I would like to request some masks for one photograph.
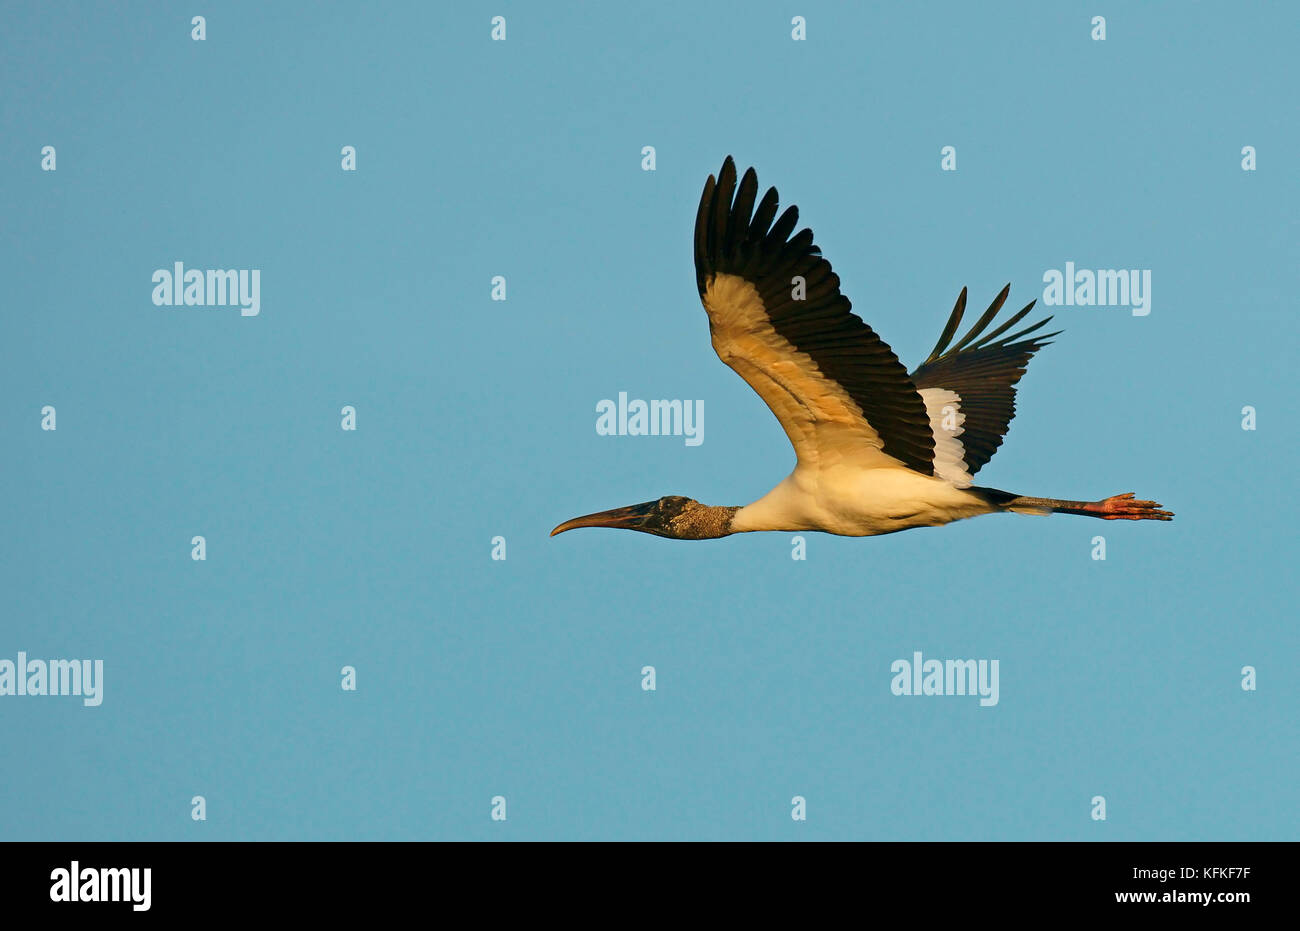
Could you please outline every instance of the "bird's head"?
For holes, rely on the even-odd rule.
[[[595,513],[571,519],[553,529],[551,536],[570,530],[583,527],[604,527],[633,530],[673,539],[709,539],[729,535],[732,516],[738,508],[706,506],[693,499],[676,495],[668,495],[652,501]]]

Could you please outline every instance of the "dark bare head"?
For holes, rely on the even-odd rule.
[[[709,506],[684,496],[668,495],[657,500],[577,517],[559,525],[551,532],[551,536],[580,527],[603,527],[634,530],[667,538],[694,540],[719,538],[730,534],[732,517],[739,508]]]

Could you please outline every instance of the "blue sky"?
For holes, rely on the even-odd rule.
[[[12,839],[1294,839],[1298,836],[1294,497],[1284,468],[1298,454],[1292,406],[1297,255],[1294,6],[1253,4],[783,5],[667,2],[625,9],[569,5],[134,4],[124,11],[9,4],[0,16],[0,260],[6,291],[0,371],[5,458],[0,655],[104,660],[104,704],[90,709],[73,697],[0,696],[0,835]],[[784,435],[759,398],[712,354],[690,258],[699,189],[728,153],[797,205],[859,312],[911,367],[929,352],[962,285],[980,310],[1008,280],[1015,308],[1040,295],[1049,268],[1150,269],[1151,314],[1114,307],[1054,307],[1065,333],[1032,362],[1008,438],[978,481],[1027,494],[1088,499],[1133,490],[1178,512],[1172,524],[994,517],[868,540],[809,535],[806,561],[792,561],[790,534],[756,534],[697,544],[598,530],[546,537],[566,517],[673,493],[738,505],[764,494],[794,463]],[[173,264],[261,270],[261,312],[153,305],[151,274]],[[913,655],[1000,660],[1000,701],[891,695],[890,663]],[[597,436],[596,404],[618,395],[703,400],[706,438]],[[507,41],[490,41],[492,15],[507,17]],[[190,40],[193,14],[207,16],[207,40]],[[342,406],[356,406],[358,430],[340,430]],[[357,171],[339,169],[344,145],[357,147]],[[207,561],[189,558],[194,534],[207,538]],[[57,431],[40,429],[42,406],[57,408]],[[656,666],[657,691],[641,690],[642,666]],[[57,148],[57,171],[39,170],[45,145]],[[945,145],[957,148],[957,171],[939,170]],[[807,41],[791,41],[794,14],[807,18]],[[507,278],[507,301],[490,300],[494,275]],[[340,688],[342,666],[356,667],[358,690]],[[1244,665],[1257,667],[1258,690],[1240,688]],[[1090,39],[1095,14],[1107,16],[1107,40]],[[807,798],[807,821],[791,820],[793,796]],[[1241,170],[1245,145],[1257,148],[1258,171]],[[191,820],[194,795],[207,799],[207,821]],[[1094,795],[1106,797],[1107,821],[1090,818]],[[496,795],[507,798],[507,821],[489,817]]]

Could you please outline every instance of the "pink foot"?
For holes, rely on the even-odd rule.
[[[1110,520],[1119,519],[1138,520],[1147,519],[1169,521],[1175,516],[1171,511],[1161,510],[1162,506],[1157,502],[1134,499],[1134,493],[1124,493],[1087,505],[1088,511],[1104,519]]]

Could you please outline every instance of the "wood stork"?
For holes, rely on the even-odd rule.
[[[695,277],[717,355],[754,389],[776,416],[798,456],[794,471],[760,500],[745,506],[711,506],[677,495],[575,518],[558,525],[550,535],[585,526],[629,529],[675,539],[708,539],[752,531],[819,531],[848,536],[878,535],[998,512],[1030,514],[1067,513],[1112,520],[1170,520],[1174,514],[1129,493],[1090,502],[1031,497],[973,485],[973,477],[1001,444],[1014,413],[1015,387],[1032,355],[1058,333],[1036,335],[1051,317],[1004,336],[1032,310],[1033,302],[985,334],[1008,297],[1008,284],[961,339],[952,345],[967,304],[964,288],[933,351],[910,376],[886,343],[852,311],[835,275],[807,228],[795,233],[799,210],[791,205],[778,217],[778,192],[771,187],[756,204],[759,180],[751,167],[737,185],[736,166],[728,155],[716,180],[711,174],[704,187],[695,222]]]

